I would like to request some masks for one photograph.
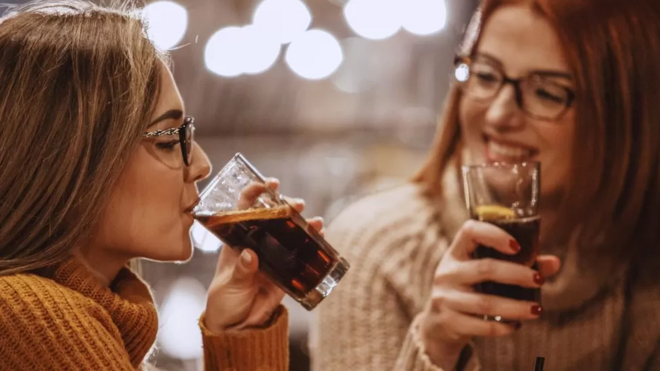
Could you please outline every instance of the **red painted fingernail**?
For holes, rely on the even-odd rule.
[[[535,305],[537,304],[533,305],[532,305],[531,309],[531,313],[538,316],[539,315],[542,313],[542,307],[539,305]]]
[[[533,277],[533,281],[539,286],[544,284],[545,283],[545,279],[538,273],[535,273]]]
[[[518,252],[521,250],[521,246],[513,239],[509,241],[509,245],[512,250],[517,253]]]

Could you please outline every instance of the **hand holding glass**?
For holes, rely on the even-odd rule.
[[[540,217],[538,213],[540,190],[540,164],[535,162],[516,164],[504,164],[500,163],[471,166],[466,166],[462,168],[466,204],[471,218],[496,225],[514,237],[521,249],[516,255],[506,255],[486,246],[478,246],[473,255],[475,259],[489,258],[509,261],[535,268],[539,249]],[[497,295],[519,300],[540,302],[540,289],[527,288],[493,282],[482,282],[474,288],[481,293]],[[502,318],[485,316],[489,319],[500,320]]]
[[[282,196],[265,185],[264,177],[239,153],[225,166],[202,193],[200,202],[193,212],[195,219],[229,246],[240,250],[247,248],[254,250],[258,257],[260,271],[289,295],[309,310],[314,309],[334,288],[349,268],[349,264],[286,202]]]

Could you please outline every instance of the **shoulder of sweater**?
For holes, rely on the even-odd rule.
[[[370,230],[380,230],[392,225],[397,225],[401,227],[408,225],[418,225],[419,218],[430,217],[433,213],[433,209],[430,205],[430,201],[423,195],[421,187],[413,183],[409,183],[367,195],[352,203],[341,212],[337,216],[330,224],[330,228],[346,230],[352,230],[366,228]]]
[[[14,316],[49,316],[56,314],[61,315],[63,319],[72,310],[82,310],[91,309],[97,313],[101,306],[78,292],[62,285],[48,278],[28,273],[5,276],[0,276],[0,312],[5,315]]]
[[[123,370],[134,369],[119,332],[114,326],[109,313],[101,306],[85,296],[50,279],[34,274],[18,274],[0,277],[0,355],[3,359],[1,363],[8,367],[0,369],[31,370],[71,370],[75,369],[98,370],[102,369]]]
[[[429,228],[430,224],[434,222],[436,211],[431,205],[431,201],[423,195],[421,186],[411,183],[366,196],[351,204],[338,215],[330,224],[326,234],[329,242],[343,253],[355,254],[367,250],[374,252],[381,250],[384,252],[392,247],[398,248],[403,240],[408,241],[413,240],[418,236],[428,239],[434,237],[429,235],[436,233],[437,229]]]

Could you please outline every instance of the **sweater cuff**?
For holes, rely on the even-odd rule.
[[[419,334],[419,323],[422,316],[417,316],[413,321],[409,329],[398,358],[395,370],[418,371],[454,371],[452,370],[444,370],[434,364],[427,355],[422,341]],[[476,371],[480,369],[478,361],[474,355],[470,346],[467,346],[461,354],[458,366],[455,371]]]
[[[206,371],[237,371],[260,370],[287,371],[289,359],[288,348],[288,313],[285,307],[280,306],[275,312],[269,326],[262,328],[254,328],[236,331],[230,331],[219,333],[213,333],[204,325],[205,313],[203,313],[199,321],[199,325],[201,329],[204,351],[204,362]]]

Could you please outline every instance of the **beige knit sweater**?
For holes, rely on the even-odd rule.
[[[364,198],[351,206],[332,222],[326,236],[329,242],[341,252],[351,264],[350,271],[333,293],[317,310],[310,343],[313,369],[317,371],[378,370],[438,371],[425,354],[417,330],[418,317],[430,295],[433,274],[452,237],[465,218],[461,200],[455,186],[456,178],[446,177],[447,196],[445,202],[432,202],[422,195],[418,186],[411,184]],[[492,339],[476,338],[466,353],[471,354],[463,370],[533,370],[536,356],[545,357],[545,370],[660,370],[660,277],[652,267],[631,268],[595,254],[576,254],[569,252],[562,255],[563,268],[556,278],[547,283],[542,290],[544,313],[539,320],[527,322],[512,336]],[[636,273],[632,282],[630,272]]]

